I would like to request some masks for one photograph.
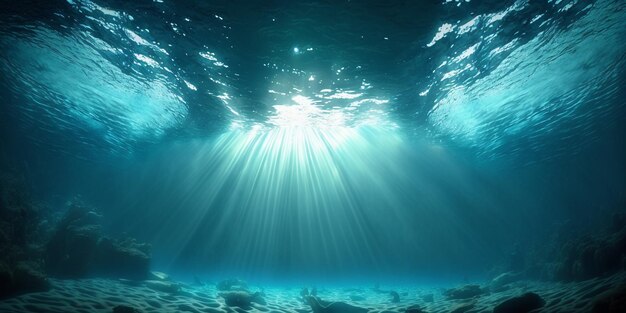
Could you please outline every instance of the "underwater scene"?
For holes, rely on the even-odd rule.
[[[147,313],[151,312],[384,313],[425,313],[626,312],[626,0],[310,0],[227,1],[223,0],[0,0],[0,312]]]

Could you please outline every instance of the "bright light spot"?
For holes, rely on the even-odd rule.
[[[447,23],[446,23],[439,27],[438,31],[434,37],[428,45],[427,43],[427,47],[432,47],[435,43],[443,38],[449,33],[454,30],[455,26],[451,24]]]
[[[222,94],[217,96],[217,98],[221,99],[225,104],[228,104],[230,99],[232,99],[228,93],[224,93]]]
[[[312,99],[298,94],[291,99],[296,104],[278,105],[274,105],[275,113],[269,120],[269,123],[280,128],[305,127],[321,128],[345,126],[345,122],[346,118],[343,112],[336,110],[324,110],[320,107],[316,105]]]
[[[457,63],[465,59],[473,54],[476,50],[476,49],[480,44],[481,43],[476,43],[464,51],[458,56],[453,59],[454,60],[452,61]]]
[[[189,89],[195,91],[197,91],[197,87],[191,83],[185,80],[184,81],[184,82]]]
[[[210,52],[200,52],[199,55],[204,58],[211,61],[218,61],[214,53]]]
[[[141,54],[134,54],[135,58],[139,59],[138,60],[143,62],[153,67],[159,67],[159,66],[158,62],[151,58]]]
[[[362,93],[343,92],[339,92],[326,97],[326,99],[352,99],[357,98],[363,95]]]
[[[480,15],[473,18],[473,19],[464,24],[460,26],[457,32],[458,35],[461,35],[470,31],[474,29],[476,25],[477,22],[481,16]]]
[[[294,53],[298,54],[300,51],[298,47],[294,47],[293,50]]]

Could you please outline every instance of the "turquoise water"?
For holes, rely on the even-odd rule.
[[[24,176],[34,196],[55,212],[62,212],[67,201],[77,196],[99,210],[105,231],[111,234],[126,234],[152,245],[151,268],[189,279],[216,280],[231,277],[271,283],[323,282],[329,284],[382,282],[398,283],[436,283],[488,278],[497,269],[513,268],[537,257],[537,247],[559,236],[599,227],[626,202],[625,123],[626,5],[621,1],[394,1],[272,1],[267,3],[216,1],[68,1],[0,3],[0,169]]]

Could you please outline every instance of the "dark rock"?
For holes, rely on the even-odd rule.
[[[622,286],[605,292],[599,295],[594,299],[592,309],[592,313],[619,313],[626,312],[626,286]]]
[[[20,262],[12,269],[5,265],[0,265],[0,298],[4,298],[32,292],[40,292],[50,290],[50,284],[45,275],[40,270],[36,263]]]
[[[260,304],[266,304],[266,303],[262,296],[261,292],[256,292],[252,294],[248,292],[244,291],[227,291],[218,294],[225,300],[226,305],[233,307],[249,308],[253,302]]]
[[[28,292],[46,291],[50,289],[50,284],[46,276],[39,268],[39,266],[34,263],[20,262],[16,267],[13,273],[13,278],[15,286],[20,290]]]
[[[461,287],[449,289],[444,291],[443,294],[449,300],[461,300],[470,299],[482,295],[486,292],[477,285],[466,285]]]
[[[529,292],[520,296],[509,299],[499,304],[494,308],[493,313],[525,313],[542,307],[545,305],[545,301],[538,295],[534,293]]]
[[[56,230],[47,244],[45,253],[46,267],[49,274],[62,277],[73,278],[84,277],[88,275],[92,267],[94,257],[100,237],[100,225],[94,223],[96,214],[89,209],[81,205],[73,203],[69,206],[68,210],[57,226]]]
[[[48,290],[50,286],[46,276],[41,269],[41,257],[42,251],[41,246],[48,231],[47,224],[42,223],[44,216],[39,206],[35,205],[27,191],[26,184],[23,180],[3,172],[0,176],[0,298],[5,298],[31,292],[35,292]]]
[[[391,301],[392,303],[396,303],[400,302],[400,295],[395,291],[390,291],[390,293],[389,293],[392,298]]]
[[[46,245],[45,254],[45,262],[47,271],[52,275],[68,278],[79,278],[91,276],[100,276],[141,280],[149,278],[149,270],[150,258],[148,245],[137,243],[134,239],[114,240],[101,236],[100,215],[93,210],[80,204],[72,203],[57,226],[56,230]]]
[[[13,288],[13,276],[12,272],[8,266],[6,264],[0,263],[0,298],[4,298],[10,296],[14,293]]]
[[[141,313],[142,311],[138,309],[129,306],[123,305],[119,305],[113,308],[113,313]]]
[[[314,313],[365,313],[369,311],[368,309],[351,305],[343,302],[326,302],[319,299],[313,296],[308,296],[307,301],[311,308]]]

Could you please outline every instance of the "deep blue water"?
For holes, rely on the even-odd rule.
[[[126,233],[153,245],[153,268],[188,277],[195,275],[215,279],[233,276],[275,282],[321,281],[332,282],[433,282],[484,277],[517,250],[530,257],[530,249],[562,232],[593,228],[626,203],[626,105],[626,3],[617,0],[481,1],[166,1],[47,1],[1,2],[0,7],[0,169],[20,172],[30,183],[35,195],[60,212],[67,200],[78,195],[101,210],[107,232]]]

